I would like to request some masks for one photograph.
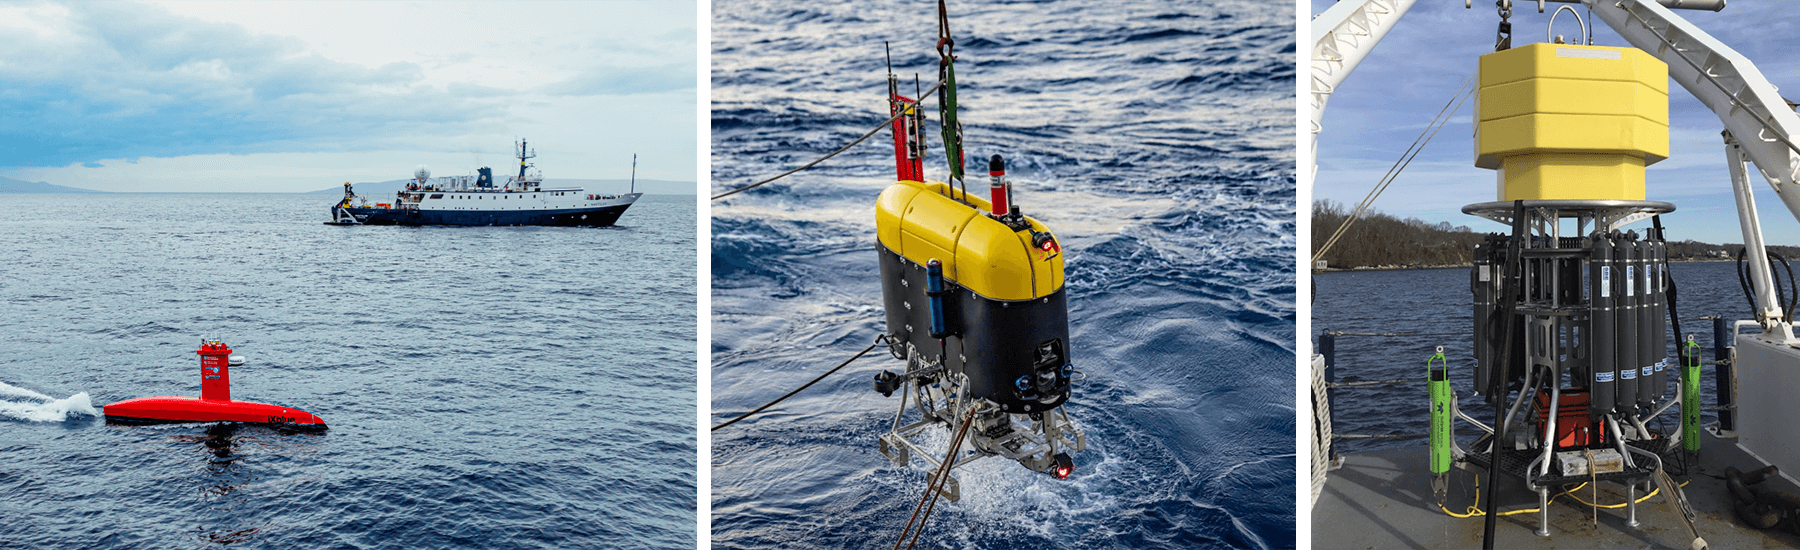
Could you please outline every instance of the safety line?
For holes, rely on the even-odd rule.
[[[809,168],[835,156],[868,139],[902,116],[909,114],[907,109],[902,109],[896,114],[850,143],[826,155],[801,166],[775,176],[754,183],[712,196],[710,200],[716,200],[760,186]],[[940,82],[926,91],[913,101],[920,102],[934,93],[942,86]]]
[[[1452,113],[1462,105],[1469,95],[1473,95],[1474,89],[1470,86],[1474,80],[1473,74],[1459,88],[1457,92],[1409,148],[1395,163],[1365,198],[1324,244],[1312,258],[1312,263],[1319,261],[1363,214],[1373,202],[1413,160],[1450,119],[1444,114]],[[1455,103],[1455,110],[1451,106],[1451,102]]]
[[[894,550],[900,550],[900,543],[907,540],[908,531],[912,533],[913,538],[906,546],[906,550],[911,550],[922,534],[927,520],[941,492],[942,483],[949,477],[948,472],[954,465],[957,454],[979,406],[971,406],[965,417],[963,424],[951,442],[945,457],[930,482],[925,493],[913,513],[894,546]],[[924,517],[919,516],[921,506],[924,508]],[[918,530],[912,529],[916,519]]]
[[[841,369],[870,351],[885,340],[885,335],[878,335],[875,342],[842,363],[814,379],[777,399],[748,412],[740,416],[713,427],[708,431],[716,431],[721,428],[728,426],[758,413],[804,390]]]

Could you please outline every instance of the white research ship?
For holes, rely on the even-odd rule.
[[[522,139],[516,145],[516,155],[520,162],[519,174],[496,184],[489,167],[479,168],[476,175],[431,178],[428,168],[421,166],[416,170],[413,180],[389,202],[370,203],[369,199],[355,194],[350,183],[344,183],[345,197],[331,208],[332,218],[329,225],[412,225],[513,226],[527,225],[595,227],[612,225],[643,194],[633,192],[618,195],[587,194],[579,187],[543,188],[541,172],[528,174],[528,160],[536,156]],[[633,191],[635,187],[635,155],[633,165]]]

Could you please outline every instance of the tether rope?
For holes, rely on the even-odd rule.
[[[1315,358],[1312,362],[1312,428],[1312,500],[1308,508],[1317,506],[1319,502],[1319,495],[1325,491],[1325,476],[1330,468],[1330,453],[1332,453],[1332,405],[1325,388],[1325,361]]]
[[[894,550],[899,550],[902,542],[907,541],[907,536],[910,531],[914,538],[905,547],[910,550],[924,531],[925,523],[935,505],[944,480],[948,479],[948,472],[954,465],[957,454],[979,406],[971,406],[965,417],[963,424],[951,442],[945,457],[928,485],[927,490],[918,504],[894,546]],[[924,508],[924,516],[920,517],[920,508]],[[917,520],[917,530],[912,529]]]
[[[863,356],[885,340],[885,334],[877,336],[876,341],[844,362],[812,380],[777,399],[761,406],[733,419],[713,427],[708,431],[715,431],[756,414],[804,390],[841,369]]]
[[[1457,110],[1474,90],[1470,86],[1474,80],[1474,75],[1470,75],[1450,100],[1409,148],[1395,163],[1352,213],[1313,256],[1310,263],[1316,264],[1364,213],[1372,203],[1414,159],[1422,149],[1449,120],[1444,114],[1455,112],[1450,103],[1455,103]]]
[[[909,114],[907,109],[900,109],[899,112],[850,143],[826,155],[801,166],[775,176],[741,187],[712,196],[710,200],[716,200],[760,186],[812,167],[843,152],[868,139],[902,116]],[[932,95],[942,86],[939,82],[913,100],[919,102]]]

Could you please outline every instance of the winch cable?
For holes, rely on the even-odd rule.
[[[1770,279],[1773,287],[1776,306],[1783,306],[1782,299],[1785,295],[1790,297],[1784,308],[1784,321],[1791,322],[1794,303],[1792,296],[1793,278],[1792,270],[1785,258],[1771,250],[1765,252],[1770,262]],[[1788,285],[1783,285],[1779,273],[1774,268],[1776,261],[1787,268],[1789,275],[1789,281]]]
[[[1513,349],[1514,329],[1513,316],[1516,311],[1515,294],[1516,277],[1523,275],[1522,247],[1525,240],[1530,238],[1523,201],[1517,200],[1513,201],[1512,236],[1507,257],[1506,269],[1501,280],[1501,295],[1507,298],[1499,303],[1499,315],[1504,326],[1498,363],[1490,377],[1490,398],[1494,400],[1495,407],[1494,430],[1490,445],[1488,477],[1491,485],[1486,508],[1494,511],[1499,490],[1498,477],[1506,430],[1506,417],[1502,406],[1505,401],[1507,383],[1505,379],[1509,376]],[[1495,542],[1496,514],[1488,514],[1484,520],[1483,550],[1493,550]],[[1521,400],[1529,389],[1521,387]]]
[[[878,335],[875,342],[842,363],[801,386],[791,391],[777,399],[721,424],[712,427],[709,431],[716,431],[760,412],[804,390],[850,364],[864,355],[886,340],[886,334]]]
[[[1792,323],[1794,310],[1800,303],[1800,286],[1796,285],[1794,273],[1791,265],[1786,258],[1770,250],[1768,254],[1774,259],[1782,264],[1788,275],[1789,283],[1787,288],[1789,292],[1788,306],[1785,312],[1785,321]],[[1777,299],[1780,299],[1781,289],[1778,278],[1771,272],[1771,279],[1777,280]]]
[[[1774,300],[1777,306],[1782,305],[1782,298],[1785,293],[1788,297],[1787,306],[1784,311],[1783,320],[1791,323],[1795,307],[1800,305],[1800,284],[1796,284],[1795,276],[1792,267],[1785,258],[1771,250],[1765,249],[1765,253],[1771,261],[1780,263],[1785,269],[1788,275],[1789,282],[1785,287],[1781,284],[1779,274],[1774,268],[1774,264],[1770,263],[1769,274],[1774,293]],[[1753,317],[1758,308],[1754,291],[1750,286],[1750,267],[1745,265],[1745,257],[1748,247],[1742,247],[1736,255],[1737,270],[1735,270],[1744,294],[1750,306]],[[1784,288],[1790,292],[1784,293]]]
[[[944,459],[928,484],[927,490],[914,510],[895,545],[893,550],[899,550],[902,542],[906,542],[909,531],[913,536],[911,541],[907,543],[906,549],[911,550],[924,530],[925,524],[939,496],[943,481],[948,479],[948,471],[953,467],[957,454],[975,415],[980,406],[971,406],[960,428],[950,444]],[[920,508],[924,508],[924,517],[920,516]],[[916,519],[918,529],[913,530]]]
[[[1472,74],[1462,85],[1421,134],[1401,156],[1350,215],[1326,241],[1312,257],[1311,262],[1316,264],[1365,212],[1379,195],[1385,190],[1422,150],[1451,117],[1445,115],[1454,113],[1473,93],[1472,84],[1475,78]]]
[[[1681,319],[1677,312],[1677,288],[1673,277],[1666,259],[1666,239],[1659,215],[1653,215],[1651,219],[1656,239],[1665,243],[1664,265],[1659,269],[1662,277],[1662,283],[1666,289],[1665,293],[1665,300],[1673,334],[1678,343],[1683,336],[1680,323]],[[1676,346],[1679,364],[1687,365],[1687,349],[1679,343]]]
[[[865,141],[887,127],[897,119],[908,114],[906,110],[902,110],[870,130],[857,139],[822,157],[778,175],[763,180],[712,196],[709,200],[716,200],[760,186],[812,167],[845,151]],[[920,101],[938,91],[943,84],[939,83],[923,92],[914,102]]]

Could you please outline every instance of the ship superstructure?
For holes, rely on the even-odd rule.
[[[590,193],[579,187],[544,187],[542,174],[528,160],[537,156],[524,139],[515,144],[516,156],[520,162],[518,174],[497,182],[490,167],[480,167],[474,175],[431,178],[428,167],[420,166],[405,189],[398,191],[391,202],[373,202],[355,193],[351,183],[344,183],[345,197],[332,209],[332,225],[486,225],[611,226],[643,194],[632,192],[612,196]]]

